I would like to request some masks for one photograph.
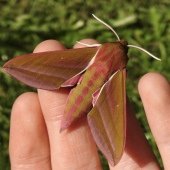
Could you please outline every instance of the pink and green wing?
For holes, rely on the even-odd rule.
[[[33,87],[41,89],[53,90],[57,89],[61,87],[74,86],[78,82],[80,78],[82,73],[85,71],[93,57],[94,57],[98,49],[97,47],[90,47],[92,48],[87,48],[73,49],[58,51],[42,52],[38,53],[28,54],[21,56],[16,57],[8,61],[3,67],[4,70],[17,79],[26,84]]]
[[[126,70],[124,69],[116,72],[105,84],[101,89],[101,90],[94,95],[94,103],[93,101],[94,106],[92,110],[88,113],[88,121],[92,134],[97,145],[106,158],[112,165],[116,165],[119,161],[122,155],[124,150],[126,131],[126,99],[125,86]]]

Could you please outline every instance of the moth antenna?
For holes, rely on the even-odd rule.
[[[141,47],[133,45],[126,45],[129,47],[135,48],[140,50],[146,53],[153,58],[157,60],[161,61],[161,59],[152,54],[148,51]]]
[[[119,42],[120,40],[120,39],[118,35],[114,29],[109,25],[103,21],[93,14],[91,15],[97,20],[108,28],[114,33],[118,40]]]
[[[114,29],[108,24],[103,21],[99,18],[93,14],[92,15],[93,17],[104,25],[108,28],[114,33],[118,40],[119,42],[120,40],[120,39],[118,35]],[[153,58],[157,60],[161,61],[161,59],[152,54],[148,51],[141,47],[140,47],[133,45],[126,45],[129,47],[135,48],[140,50],[146,53]],[[84,43],[78,42],[78,43],[88,46],[90,45]]]
[[[78,43],[85,46],[90,47],[97,47],[102,45],[100,44],[89,44],[78,41],[75,41]]]

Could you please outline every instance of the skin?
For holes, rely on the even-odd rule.
[[[65,88],[65,90],[52,91],[38,90],[38,93],[28,92],[23,94],[17,98],[12,108],[11,121],[9,149],[10,153],[11,165],[11,170],[24,170],[28,169],[33,170],[80,170],[101,170],[102,168],[99,159],[96,146],[91,135],[87,122],[84,118],[75,123],[70,130],[59,133],[61,120],[69,90]],[[170,167],[170,120],[170,88],[169,83],[163,76],[158,73],[148,73],[140,79],[138,87],[140,96],[143,103],[146,114],[150,127],[155,139],[164,163],[164,168],[167,169]],[[158,170],[159,167],[151,150],[135,117],[131,106],[128,106],[127,125],[127,140],[123,156],[119,164],[114,167],[110,166],[110,170],[120,170],[124,169],[131,170],[136,170],[140,169],[149,170]],[[65,47],[55,40],[48,40],[41,43],[35,48],[34,52],[39,52],[57,50],[61,50]],[[82,42],[90,44],[98,43],[95,40],[88,39],[82,40]],[[77,43],[73,48],[79,48],[84,47]]]

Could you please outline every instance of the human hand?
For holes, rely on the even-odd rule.
[[[67,97],[69,93],[68,89],[54,91],[38,90],[38,93],[29,92],[23,94],[16,99],[12,109],[10,135],[10,142],[9,146],[11,163],[11,170],[25,169],[34,170],[48,170],[52,169],[65,170],[98,170],[102,169],[100,163],[96,146],[94,142],[87,123],[85,119],[81,119],[72,126],[73,130],[67,131],[59,132],[60,126],[60,122],[65,105]],[[149,123],[159,149],[166,169],[170,168],[170,119],[168,114],[170,109],[170,89],[169,84],[161,74],[150,73],[143,76],[139,83],[139,92],[141,96]],[[110,166],[110,170],[123,170],[121,169],[133,170],[142,169],[155,170],[159,169],[151,149],[147,143],[142,131],[132,112],[133,112],[129,106],[127,116],[127,135],[125,151],[121,160],[117,166],[113,167]],[[53,40],[49,40],[41,43],[35,48],[34,52],[50,51],[55,50],[61,50],[65,48],[58,42]],[[84,40],[83,42],[90,43],[97,43],[93,40]],[[77,48],[82,47],[82,45],[78,44],[74,46]]]

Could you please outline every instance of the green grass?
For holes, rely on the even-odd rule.
[[[0,68],[9,59],[16,55],[31,52],[38,43],[47,39],[56,39],[60,41],[68,47],[72,47],[76,41],[85,38],[92,38],[96,39],[100,42],[111,42],[116,40],[115,36],[102,25],[92,18],[91,13],[95,14],[114,27],[120,37],[126,40],[131,44],[140,45],[162,59],[162,62],[157,62],[150,58],[146,54],[134,49],[130,49],[129,52],[130,59],[127,67],[128,71],[127,92],[130,99],[134,104],[136,115],[139,120],[147,138],[152,147],[157,159],[161,162],[160,157],[146,120],[141,101],[140,100],[137,89],[137,83],[140,77],[147,72],[154,71],[162,73],[170,80],[170,74],[169,70],[170,62],[169,58],[170,52],[169,44],[170,40],[170,4],[168,0],[154,1],[135,1],[137,0],[121,1],[112,0],[106,1],[100,0],[95,2],[91,0],[82,1],[78,0],[69,1],[61,0],[56,1],[52,0],[51,1],[39,0],[34,1],[28,0],[21,1],[15,0],[8,0],[10,1],[0,0],[0,9],[1,13],[0,18]],[[10,112],[12,104],[17,96],[26,91],[31,90],[27,87],[12,79],[7,75],[0,71],[0,168],[4,170],[9,169],[8,150]],[[109,169],[104,161],[105,169]]]

